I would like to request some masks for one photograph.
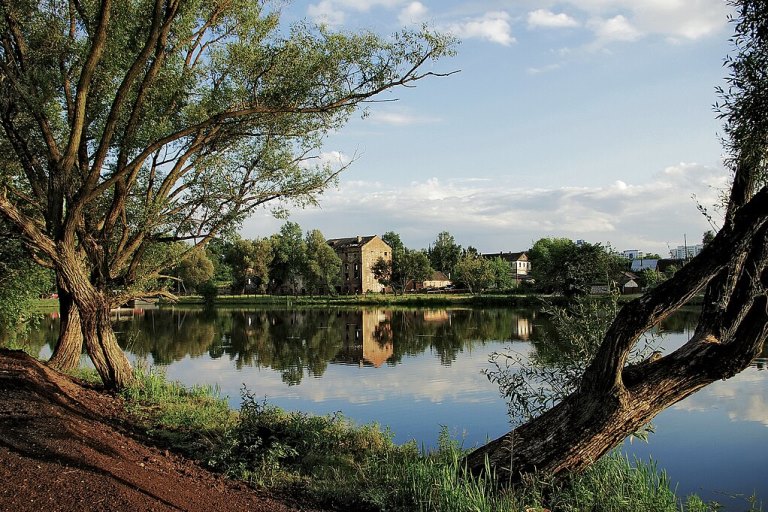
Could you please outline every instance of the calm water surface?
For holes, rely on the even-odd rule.
[[[122,312],[115,323],[120,341],[132,358],[163,366],[169,378],[188,384],[216,384],[234,407],[239,405],[242,386],[280,407],[324,414],[339,411],[359,423],[376,422],[391,429],[398,443],[413,439],[426,446],[433,446],[442,427],[471,447],[509,431],[506,407],[496,388],[481,371],[490,368],[489,355],[495,351],[512,350],[523,354],[552,347],[544,338],[548,327],[544,316],[533,310],[484,309],[305,309],[218,310],[212,314],[188,307]],[[660,414],[654,422],[655,430],[648,442],[624,443],[625,452],[643,459],[653,458],[669,475],[681,496],[695,491],[704,498],[728,503],[733,510],[745,509],[743,498],[755,492],[768,504],[768,370],[762,360],[732,379],[715,383]],[[662,325],[664,350],[671,350],[687,341],[697,313],[681,312]],[[58,329],[56,318],[49,318],[33,336],[43,358],[48,355]]]

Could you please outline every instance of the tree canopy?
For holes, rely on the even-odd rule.
[[[131,297],[149,293],[160,270],[174,266],[157,244],[187,239],[201,246],[218,233],[232,229],[255,208],[278,200],[277,208],[312,203],[340,170],[316,163],[324,135],[341,127],[360,104],[394,87],[410,84],[435,73],[422,70],[430,62],[453,52],[450,39],[428,32],[403,32],[387,39],[368,32],[341,34],[300,22],[282,34],[277,2],[241,0],[161,0],[114,4],[112,0],[85,2],[41,2],[22,0],[0,2],[0,150],[9,157],[0,170],[0,211],[37,256],[60,274],[60,285],[72,295],[89,353],[106,384],[120,385],[130,373],[109,326],[107,310]]]
[[[621,270],[628,270],[629,261],[612,253],[600,244],[582,243],[578,244],[567,238],[543,238],[534,243],[528,254],[537,288],[548,293],[559,293],[565,295],[582,295],[588,292],[590,284],[610,284],[617,281]]]
[[[427,254],[429,258],[431,267],[435,270],[443,272],[447,276],[451,276],[462,254],[461,246],[457,244],[454,237],[447,231],[440,232],[435,241],[431,244]]]

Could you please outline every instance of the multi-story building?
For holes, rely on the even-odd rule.
[[[692,258],[696,256],[702,251],[704,246],[701,244],[695,244],[697,245],[679,246],[675,249],[670,251],[670,254],[673,259],[686,260]]]
[[[642,251],[635,249],[630,249],[632,250],[628,250],[622,251],[621,256],[630,260],[642,259],[644,255],[643,251]]]
[[[379,237],[375,235],[372,236],[330,239],[327,242],[336,252],[342,262],[341,275],[341,283],[338,292],[349,294],[384,291],[384,286],[375,278],[371,269],[378,259],[382,258],[386,261],[392,261],[392,251],[390,246]]]

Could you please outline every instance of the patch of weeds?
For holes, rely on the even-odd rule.
[[[156,368],[149,369],[143,364],[137,364],[134,370],[135,382],[129,387],[122,391],[122,396],[127,400],[128,409],[146,425],[148,434],[155,440],[196,458],[205,456],[218,441],[229,425],[235,422],[238,414],[229,408],[226,400],[221,397],[217,388],[212,386],[200,386],[186,387],[177,382],[167,380],[162,369]]]

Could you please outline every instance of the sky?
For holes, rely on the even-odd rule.
[[[445,230],[463,247],[472,246],[482,252],[524,251],[542,237],[561,237],[611,245],[616,251],[635,249],[667,256],[670,248],[700,242],[704,231],[713,228],[697,207],[699,203],[712,212],[720,192],[728,187],[729,172],[723,164],[722,127],[713,108],[728,71],[722,62],[730,49],[729,6],[722,0],[567,0],[557,1],[318,0],[290,2],[281,8],[284,22],[306,19],[343,31],[371,30],[384,35],[425,24],[434,29],[452,34],[460,41],[456,56],[433,63],[427,70],[455,74],[420,81],[415,88],[397,89],[381,97],[390,101],[370,105],[367,117],[358,115],[324,142],[323,157],[331,161],[352,162],[335,187],[322,194],[317,207],[292,211],[288,220],[299,223],[304,230],[319,229],[329,238],[397,232],[408,248],[426,248]],[[262,210],[246,220],[240,233],[247,238],[272,235],[285,222]]]

